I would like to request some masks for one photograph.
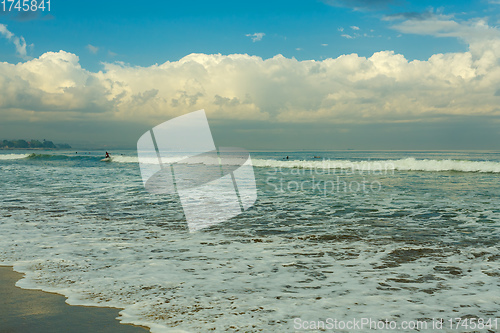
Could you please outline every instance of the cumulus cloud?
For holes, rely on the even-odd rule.
[[[7,26],[3,24],[0,24],[0,35],[7,39],[14,44],[17,53],[20,57],[25,58],[27,57],[26,44],[25,38],[21,36],[19,37],[15,35],[7,29]]]
[[[0,113],[9,117],[17,113],[20,117],[26,116],[23,112],[48,112],[59,113],[63,111],[73,111],[77,113],[100,113],[110,109],[112,105],[103,92],[103,87],[100,81],[92,74],[82,69],[79,63],[79,59],[76,55],[62,51],[56,53],[50,52],[44,54],[38,58],[19,64],[0,63]]]
[[[265,35],[265,33],[255,33],[253,34],[246,34],[246,36],[251,38],[253,42],[261,41],[262,39]]]
[[[99,47],[94,46],[90,44],[89,43],[86,47],[89,52],[93,54],[95,54],[99,51]]]
[[[46,121],[58,119],[147,122],[153,125],[172,117],[203,108],[211,118],[219,121],[246,120],[270,123],[374,123],[442,121],[456,116],[500,116],[498,89],[500,85],[499,53],[494,43],[488,43],[473,51],[434,55],[425,61],[408,61],[403,55],[388,51],[377,52],[370,57],[361,57],[356,54],[343,55],[337,58],[318,61],[299,61],[278,55],[269,59],[243,54],[191,54],[177,61],[147,67],[133,66],[118,62],[104,64],[103,71],[91,72],[80,67],[78,55],[63,51],[46,53],[38,58],[16,64],[0,63],[0,117],[10,120],[41,117]]]
[[[361,29],[357,26],[351,26],[349,27],[353,30],[357,30],[356,31]]]

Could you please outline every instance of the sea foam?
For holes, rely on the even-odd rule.
[[[29,154],[0,154],[0,160],[10,160],[21,159],[25,158],[29,156]]]
[[[433,159],[421,159],[409,158],[393,160],[365,160],[361,161],[324,159],[326,160],[281,160],[252,158],[253,167],[284,168],[297,168],[322,170],[333,169],[351,169],[355,172],[365,171],[367,172],[380,170],[387,171],[395,170],[406,171],[419,171],[436,172],[445,171],[468,172],[500,173],[500,163],[492,161],[479,161],[461,160],[443,159],[439,160]],[[113,156],[111,161],[119,163],[138,163],[137,157],[133,156]],[[172,158],[171,162],[180,161],[188,156],[183,157]],[[150,163],[157,164],[158,162],[157,157],[152,157]],[[212,162],[205,159],[199,163],[209,164]]]
[[[420,171],[437,172],[442,171],[475,172],[500,173],[500,162],[456,160],[446,159],[440,160],[407,158],[396,160],[368,160],[362,161],[340,160],[321,160],[317,161],[299,160],[288,160],[284,161],[265,159],[253,159],[253,166],[258,167],[283,168],[299,168],[320,170],[335,169],[340,169],[351,170],[356,173],[361,172],[396,170],[405,171]]]

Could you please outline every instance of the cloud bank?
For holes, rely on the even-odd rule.
[[[367,58],[353,54],[317,61],[300,61],[278,55],[269,59],[243,54],[191,54],[179,60],[146,67],[132,66],[120,62],[105,63],[102,71],[90,72],[81,67],[77,55],[63,51],[46,53],[38,58],[16,64],[0,63],[0,117],[5,120],[83,120],[124,121],[154,124],[188,112],[204,108],[211,118],[219,121],[248,120],[266,123],[348,123],[355,124],[380,123],[433,122],[446,121],[457,116],[498,116],[500,97],[500,32],[480,21],[457,22],[448,17],[434,17],[411,19],[397,24],[393,27],[402,32],[458,37],[469,42],[470,50],[458,53],[436,54],[424,61],[408,61],[403,55],[388,51],[378,52]]]

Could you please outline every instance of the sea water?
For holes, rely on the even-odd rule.
[[[0,159],[0,263],[27,274],[17,285],[23,288],[40,289],[65,295],[69,304],[109,306],[122,308],[120,321],[149,326],[153,332],[197,332],[234,330],[243,332],[298,331],[327,323],[363,320],[404,322],[419,321],[428,323],[427,331],[462,331],[449,326],[448,320],[455,318],[482,320],[496,319],[500,312],[500,152],[370,152],[348,151],[314,152],[251,152],[258,197],[253,207],[232,219],[190,234],[178,196],[150,194],[144,189],[135,151],[113,152],[112,162],[102,162],[103,152],[21,151],[1,151]],[[356,327],[336,327],[335,332],[356,331]],[[442,318],[444,325],[441,330],[431,325]],[[479,331],[497,331],[494,325]],[[416,331],[409,328],[398,327],[397,331]]]

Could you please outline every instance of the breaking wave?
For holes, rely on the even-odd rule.
[[[500,162],[490,161],[477,161],[445,159],[421,159],[409,158],[393,160],[368,160],[362,161],[340,160],[286,160],[264,159],[252,158],[253,166],[265,168],[296,168],[317,170],[338,169],[351,170],[354,172],[390,171],[395,170],[406,171],[440,172],[444,171],[467,172],[500,173]],[[103,156],[82,156],[55,154],[36,154],[0,154],[0,160],[17,160],[26,158],[32,160],[80,160],[82,159],[100,161]],[[111,157],[111,162],[120,163],[139,163],[137,156],[116,155]],[[198,160],[191,158],[189,163],[200,164],[212,164],[218,162],[205,158]],[[172,163],[189,157],[187,156],[179,156],[163,162],[166,163]],[[152,157],[145,163],[158,164],[157,157]]]
[[[29,156],[29,154],[0,154],[0,160],[13,160],[25,158]]]
[[[351,169],[355,172],[362,171],[384,171],[389,170],[412,171],[417,171],[438,172],[442,171],[473,172],[500,173],[500,162],[482,161],[452,160],[448,159],[440,160],[426,159],[420,160],[413,158],[405,158],[407,159],[391,160],[365,161],[335,160],[307,161],[305,160],[293,160],[285,161],[256,159],[252,160],[254,166],[258,167],[283,168],[300,168],[317,170],[324,169]]]

